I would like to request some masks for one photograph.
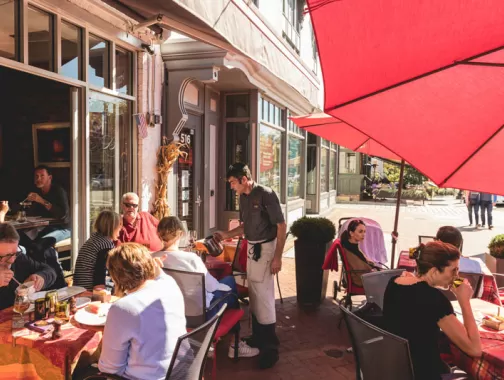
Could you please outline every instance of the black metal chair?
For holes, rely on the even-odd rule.
[[[465,273],[459,272],[458,276],[468,280],[470,284],[473,289],[473,293],[472,298],[477,298],[479,294],[481,287],[483,283],[483,279],[484,275],[481,273]],[[455,294],[450,290],[440,290],[448,299],[448,300],[453,301],[457,300]]]
[[[356,378],[359,380],[380,380],[384,379],[391,380],[414,380],[414,376],[413,367],[410,354],[408,341],[378,328],[358,317],[340,304],[340,309],[348,329],[351,341],[356,364]]]
[[[434,236],[418,235],[418,239],[419,245],[421,244],[425,244],[429,242],[431,242],[436,240],[436,237]]]
[[[376,304],[383,311],[383,304],[384,294],[387,286],[391,278],[395,276],[399,276],[405,271],[401,269],[394,269],[392,270],[386,270],[368,273],[362,275],[362,280],[367,302]]]

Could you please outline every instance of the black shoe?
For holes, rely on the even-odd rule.
[[[489,230],[492,230],[493,229],[493,225],[490,225],[489,228]]]
[[[278,350],[274,349],[276,350],[266,350],[260,353],[259,360],[259,368],[262,369],[266,369],[271,368],[278,362],[279,358]]]

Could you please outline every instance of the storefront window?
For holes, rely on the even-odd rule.
[[[76,79],[81,79],[81,69],[82,61],[81,63],[82,55],[81,50],[82,32],[81,28],[66,22],[62,20],[61,25],[61,69],[60,73],[65,76]]]
[[[241,162],[250,165],[249,161],[250,157],[249,139],[250,137],[250,127],[248,122],[228,122],[226,125],[226,169],[235,162]],[[239,199],[228,183],[226,185],[226,210],[231,211],[239,211]]]
[[[307,195],[316,195],[317,168],[317,146],[308,146],[307,149]]]
[[[127,94],[131,94],[131,52],[118,48],[115,53],[116,55],[115,79],[116,83],[116,90],[120,93]]]
[[[327,192],[328,190],[328,172],[327,174],[328,166],[328,162],[329,150],[326,148],[321,148],[320,170],[320,176],[321,192]]]
[[[259,183],[271,188],[280,196],[281,192],[281,132],[265,125],[260,125],[260,176]]]
[[[53,70],[52,47],[52,31],[51,25],[52,19],[51,15],[32,7],[28,7],[28,58],[29,65],[37,67],[46,70]]]
[[[329,190],[335,190],[336,188],[336,157],[337,159],[336,151],[331,150],[330,152],[329,171]]]
[[[340,157],[339,164],[339,173],[344,174],[355,174],[357,171],[357,160],[356,153],[352,152],[346,152],[342,151],[344,152],[340,152],[339,159]]]
[[[16,59],[17,55],[17,47],[18,37],[16,25],[16,8],[18,4],[17,1],[3,1],[0,5],[0,57],[11,59]]]
[[[109,45],[108,41],[93,35],[89,35],[89,64],[88,68],[89,82],[94,85],[100,87],[109,87],[109,58],[108,60]]]
[[[130,116],[131,106],[129,101],[94,92],[91,92],[89,117],[90,129],[90,209],[91,213],[90,217],[91,223],[103,209],[120,210],[119,203],[122,194],[131,190],[132,186],[132,152]]]
[[[301,168],[302,146],[302,140],[292,136],[289,136],[288,143],[289,141],[288,160],[288,197],[301,197]]]

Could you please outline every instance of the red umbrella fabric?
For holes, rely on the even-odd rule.
[[[371,139],[366,135],[354,128],[331,116],[324,113],[318,113],[290,118],[297,126],[334,143],[345,147],[354,151],[373,156],[377,156],[393,160],[400,160],[401,158],[382,145]]]
[[[325,112],[339,119],[387,148],[410,163],[440,186],[462,188],[504,195],[504,178],[502,174],[501,151],[504,141],[504,48],[504,2],[495,0],[482,1],[472,0],[358,0],[308,0],[308,5],[317,39],[325,85]]]

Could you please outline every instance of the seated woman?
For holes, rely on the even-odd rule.
[[[410,274],[391,278],[385,292],[383,313],[386,326],[388,331],[408,340],[416,380],[428,380],[448,378],[449,369],[441,359],[439,350],[440,328],[448,338],[469,356],[477,357],[481,356],[481,346],[479,333],[471,308],[470,301],[473,291],[467,280],[457,288],[451,288],[458,300],[463,315],[464,325],[455,316],[453,306],[437,287],[450,287],[458,271],[460,253],[457,248],[450,244],[435,241],[422,245],[416,249],[412,255],[417,263],[417,275]]]
[[[83,245],[79,251],[77,258],[75,270],[73,278],[74,280],[73,285],[83,287],[92,292],[94,286],[105,284],[106,270],[106,262],[109,251],[115,247],[114,243],[118,238],[122,225],[122,221],[120,215],[112,211],[101,211],[94,223],[94,232],[88,240]]]
[[[178,338],[186,333],[186,324],[183,295],[174,280],[162,272],[146,247],[135,243],[126,243],[110,251],[106,266],[115,285],[116,294],[123,296],[111,306],[104,329],[102,350],[99,362],[100,371],[110,374],[115,374],[130,379],[156,380],[165,379]]]
[[[356,271],[356,272],[351,273],[352,282],[356,285],[361,287],[363,286],[361,276],[366,273],[376,270],[380,270],[381,268],[375,265],[375,263],[367,258],[365,254],[359,249],[359,243],[364,239],[366,232],[366,226],[362,220],[355,219],[350,222],[347,229],[341,236],[341,243],[344,249],[351,270]]]
[[[436,235],[436,240],[453,245],[460,250],[463,242],[462,234],[457,228],[450,226],[444,226],[439,228]],[[459,271],[463,273],[483,273],[481,266],[479,262],[468,257],[461,256],[459,262]]]
[[[119,235],[119,242],[123,243],[130,242],[135,242],[143,245],[153,252],[160,250],[162,248],[162,244],[157,235],[158,220],[149,213],[139,211],[139,198],[137,194],[132,192],[130,193],[125,193],[122,198],[123,226]]]
[[[213,298],[218,299],[231,291],[235,297],[229,297],[217,304],[207,315],[207,319],[211,318],[226,302],[229,308],[239,308],[238,298],[235,280],[233,276],[228,276],[218,281],[211,275],[202,260],[195,253],[187,251],[181,251],[179,248],[179,242],[185,231],[181,222],[176,216],[164,217],[159,223],[158,228],[158,234],[163,243],[163,250],[153,253],[153,257],[159,257],[163,262],[165,268],[170,269],[201,273],[205,274],[206,302],[206,307],[209,307]],[[259,354],[259,350],[248,346],[245,342],[241,342],[237,353],[241,357],[252,357]],[[229,356],[234,358],[234,347],[232,343],[229,349]]]

